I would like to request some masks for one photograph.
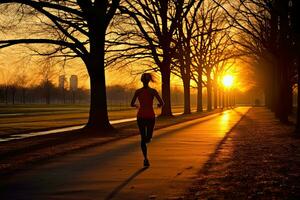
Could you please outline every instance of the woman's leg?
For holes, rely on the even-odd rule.
[[[142,140],[141,143],[141,147],[144,158],[145,160],[149,159],[147,157],[147,147],[146,142]]]
[[[147,160],[147,150],[146,139],[147,141],[146,134],[146,124],[144,119],[142,119],[138,118],[137,121],[140,132],[141,138],[141,149],[145,160]]]
[[[149,143],[151,141],[153,134],[154,127],[155,123],[155,118],[147,120],[147,124],[146,129],[147,133],[146,134],[146,143]]]

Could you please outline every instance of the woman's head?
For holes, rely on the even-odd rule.
[[[151,74],[149,73],[144,73],[143,75],[142,73],[141,80],[145,86],[146,85],[151,81],[152,82],[153,82],[153,78]]]

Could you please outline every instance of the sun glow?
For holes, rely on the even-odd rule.
[[[234,80],[233,76],[229,75],[225,75],[227,76],[224,76],[222,82],[225,87],[231,87],[233,84],[233,80]]]

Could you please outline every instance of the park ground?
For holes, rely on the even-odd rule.
[[[63,156],[21,167],[23,170],[3,175],[0,185],[7,191],[0,196],[9,198],[13,196],[17,199],[78,199],[96,199],[132,199],[136,197],[140,199],[291,199],[300,199],[300,150],[299,139],[294,135],[294,126],[281,124],[270,111],[263,107],[254,107],[249,109],[242,108],[216,113],[206,117],[194,115],[190,118],[177,118],[177,123],[169,124],[163,121],[158,124],[157,134],[150,146],[151,157],[153,165],[147,170],[140,168],[141,164],[140,160],[135,158],[140,155],[137,136],[130,137],[100,145],[103,138],[95,138],[91,142],[93,147],[67,154]],[[51,150],[55,152],[64,148],[67,144],[58,144]],[[18,160],[26,158],[32,152],[28,149],[28,154],[21,157],[13,157]],[[81,145],[82,138],[77,141],[73,141],[72,146]],[[21,196],[13,194],[16,188]],[[49,153],[49,147],[47,151],[39,151],[43,154]],[[58,177],[57,173],[64,176]]]
[[[285,199],[293,200],[300,199],[300,138],[294,134],[294,126],[290,125],[284,125],[274,118],[274,114],[263,107],[253,107],[247,114],[230,133],[228,133],[207,162],[202,168],[198,174],[197,179],[187,193],[184,199],[276,199],[280,200]]]
[[[40,104],[16,105],[5,105],[1,104],[0,107],[0,137],[5,137],[13,134],[28,133],[32,132],[50,130],[48,129],[67,127],[82,125],[86,123],[88,118],[89,112],[89,105],[85,104],[77,104],[73,105],[57,104],[44,105]],[[136,109],[125,106],[116,105],[112,105],[108,107],[109,112],[108,113],[110,120],[116,120],[135,117],[136,115]],[[178,113],[183,112],[183,106],[174,106],[172,109],[174,113]],[[160,113],[157,107],[155,110],[156,114]]]

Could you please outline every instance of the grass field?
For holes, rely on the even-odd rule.
[[[54,112],[56,113],[63,112],[61,113],[74,112],[88,112],[89,108],[89,105],[85,104],[74,105],[68,104],[51,104],[47,105],[43,104],[33,104],[23,105],[19,104],[15,105],[10,105],[0,104],[0,116],[2,115],[6,115],[13,114],[11,115],[20,114],[26,115],[35,114],[50,113]],[[112,111],[121,110],[125,110],[130,109],[130,107],[115,105],[114,106],[110,105],[109,107],[108,105],[108,110]]]
[[[18,133],[41,130],[45,130],[55,128],[86,124],[88,117],[89,105],[0,105],[0,136],[4,136],[13,134]],[[136,116],[136,109],[127,107],[129,108],[122,107],[121,111],[119,106],[110,106],[109,109],[109,119],[112,120],[130,118]],[[173,108],[173,112],[176,113],[184,111],[182,107],[177,106]],[[159,109],[155,109],[156,114],[159,114]]]

